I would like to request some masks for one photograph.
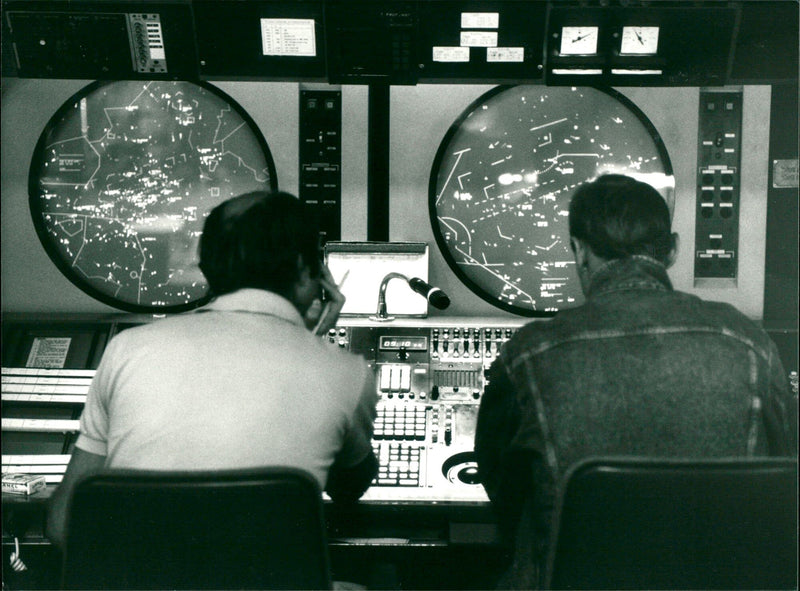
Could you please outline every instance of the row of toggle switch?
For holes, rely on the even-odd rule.
[[[431,328],[430,337],[430,357],[434,359],[441,358],[470,358],[474,359],[495,357],[504,343],[512,337],[517,329],[507,328],[437,328]],[[327,341],[345,349],[349,348],[350,342],[347,328],[342,327],[330,329],[326,336]]]
[[[513,336],[515,330],[510,328],[487,328],[483,329],[477,328],[446,328],[442,329],[433,328],[431,332],[431,358],[471,358],[476,359],[484,357],[495,357],[502,345]]]
[[[450,445],[452,441],[453,421],[453,411],[452,407],[448,406],[444,408],[433,408],[431,426],[432,433],[431,442],[438,443],[442,439],[445,445]]]

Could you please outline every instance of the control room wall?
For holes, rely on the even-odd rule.
[[[699,88],[621,88],[617,89],[635,103],[651,121],[664,141],[672,163],[676,182],[673,228],[681,235],[678,260],[669,272],[676,288],[708,299],[729,302],[752,318],[761,320],[763,313],[763,299],[766,221],[768,149],[770,110],[770,86],[746,86],[743,90],[742,176],[739,249],[739,284],[716,288],[693,287],[693,276]],[[448,129],[468,106],[492,87],[483,85],[419,85],[393,87],[391,97],[391,171],[390,236],[392,240],[424,241],[431,245],[429,280],[450,295],[452,303],[446,315],[512,316],[473,294],[452,272],[436,246],[428,213],[428,185],[435,154]]]
[[[770,92],[770,86],[744,87],[743,167],[740,224],[740,261],[738,286],[712,289],[695,288],[692,281],[698,88],[619,88],[648,116],[666,143],[676,176],[676,207],[674,224],[681,237],[681,252],[671,274],[676,287],[708,298],[731,302],[753,318],[760,319],[763,313],[764,260]],[[28,211],[27,178],[32,151],[49,118],[63,103],[90,81],[4,79],[2,87],[2,198],[1,275],[2,312],[112,313],[117,311],[93,299],[69,282],[49,259],[38,240]],[[428,214],[428,183],[434,156],[448,128],[469,104],[490,89],[488,85],[422,85],[391,88],[390,239],[428,242],[431,253],[430,280],[450,294],[453,301],[447,315],[510,316],[471,293],[450,270],[435,245]],[[298,179],[298,83],[220,82],[216,84],[244,107],[265,135],[275,161],[280,188],[296,194]],[[342,237],[346,240],[366,239],[366,148],[367,88],[362,86],[343,86],[342,117]]]
[[[114,313],[119,311],[90,297],[66,279],[51,261],[38,240],[28,208],[28,172],[34,148],[49,119],[62,104],[91,81],[87,80],[48,80],[7,78],[2,81],[2,156],[0,191],[2,234],[0,238],[2,312]],[[275,162],[279,187],[296,195],[298,190],[298,100],[300,85],[292,83],[236,82],[214,82],[217,86],[234,99],[247,111],[265,136]],[[348,240],[364,240],[366,236],[366,116],[367,94],[365,87],[343,87],[342,184],[342,238]]]

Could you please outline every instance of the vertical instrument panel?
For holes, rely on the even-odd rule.
[[[695,252],[694,271],[695,285],[718,279],[735,283],[737,277],[741,173],[742,91],[717,91],[701,90],[699,104],[697,180],[697,197],[695,231]]]
[[[300,144],[299,197],[307,212],[318,221],[322,242],[341,239],[341,160],[342,96],[341,91],[300,90]]]
[[[137,73],[168,73],[161,22],[159,14],[153,13],[151,14],[127,14],[127,22],[134,68]]]
[[[473,448],[479,406],[486,384],[486,371],[502,346],[522,323],[481,326],[472,321],[460,324],[450,321],[438,325],[373,327],[341,326],[330,331],[328,341],[365,357],[373,368],[379,399],[373,444],[380,466],[378,475],[363,499],[369,501],[432,501],[483,502],[488,500],[478,477]]]

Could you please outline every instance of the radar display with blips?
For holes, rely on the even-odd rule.
[[[582,303],[582,295],[569,242],[568,213],[570,197],[577,187],[605,173],[626,174],[653,185],[666,198],[672,212],[674,180],[668,156],[654,127],[634,105],[617,93],[589,88],[519,86],[493,89],[471,105],[447,133],[440,146],[431,175],[429,197],[433,230],[443,255],[456,274],[478,295],[503,309],[524,315],[548,314]]]
[[[54,262],[77,285],[103,302],[132,311],[176,311],[192,307],[207,297],[207,285],[197,265],[197,245],[207,213],[222,201],[245,192],[276,188],[274,165],[266,143],[255,125],[231,99],[214,87],[186,82],[118,81],[90,85],[69,101],[52,118],[37,145],[30,171],[30,208],[40,239]]]

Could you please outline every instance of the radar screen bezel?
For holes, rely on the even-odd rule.
[[[105,304],[127,312],[154,314],[169,314],[189,311],[207,303],[213,298],[208,289],[201,297],[192,297],[179,303],[153,304],[142,304],[121,299],[98,287],[75,270],[71,261],[55,243],[56,239],[44,219],[46,212],[42,210],[41,174],[46,170],[45,156],[49,144],[58,128],[83,99],[93,96],[104,88],[118,84],[180,84],[200,88],[220,100],[240,118],[250,131],[249,141],[255,140],[265,160],[265,170],[269,176],[265,190],[277,191],[278,187],[275,163],[265,137],[253,119],[238,102],[218,87],[202,81],[168,80],[97,80],[82,88],[63,103],[50,118],[40,135],[32,155],[28,178],[29,209],[38,238],[48,256],[62,274],[73,284],[89,296]]]
[[[450,269],[467,288],[483,300],[504,311],[524,317],[553,317],[559,310],[575,306],[563,306],[557,310],[547,310],[525,307],[504,301],[469,276],[462,268],[453,255],[452,248],[444,236],[439,219],[437,204],[439,190],[438,181],[444,160],[449,157],[448,150],[457,134],[462,130],[462,126],[477,110],[502,93],[522,86],[550,93],[590,89],[603,93],[618,103],[641,123],[645,131],[653,142],[653,146],[662,166],[664,176],[672,178],[673,186],[667,190],[668,194],[665,198],[672,216],[674,205],[674,177],[672,164],[664,142],[652,122],[634,102],[613,88],[590,85],[579,87],[548,87],[536,85],[499,85],[489,90],[470,103],[451,125],[441,141],[433,161],[429,178],[428,193],[429,222],[439,250]]]

